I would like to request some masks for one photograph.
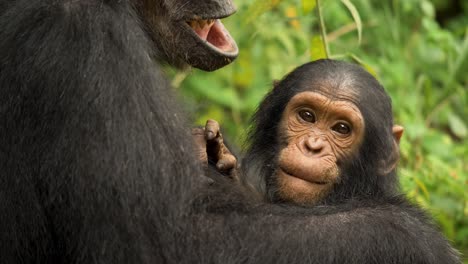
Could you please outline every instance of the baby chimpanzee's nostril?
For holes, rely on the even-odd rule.
[[[321,151],[324,147],[324,141],[322,138],[314,136],[310,137],[309,137],[304,140],[305,147],[309,152],[314,153],[320,153]]]

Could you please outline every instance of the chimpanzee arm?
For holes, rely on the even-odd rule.
[[[372,201],[354,201],[338,206],[306,208],[276,205],[254,205],[247,211],[241,210],[229,213],[223,210],[229,206],[223,206],[208,208],[214,214],[200,215],[197,227],[209,224],[210,230],[200,242],[201,250],[218,252],[212,256],[215,263],[220,263],[227,259],[232,261],[227,263],[421,263],[460,263],[458,255],[422,212],[398,198],[388,203]],[[216,241],[216,243],[202,244],[203,240]],[[224,191],[221,195],[232,200]]]

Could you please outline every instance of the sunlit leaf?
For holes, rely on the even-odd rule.
[[[302,6],[304,14],[308,14],[309,12],[313,11],[316,6],[316,1],[312,0],[301,0],[302,4]]]
[[[289,23],[294,29],[299,29],[300,27],[300,23],[298,19],[297,20],[298,15],[297,12],[297,8],[294,6],[289,6],[285,11],[286,17],[290,18]]]
[[[358,40],[359,44],[361,43],[362,35],[362,22],[359,13],[353,3],[350,2],[352,1],[346,0],[342,0],[342,3],[347,7],[351,14],[356,24],[357,29],[358,33]]]
[[[461,138],[463,138],[467,137],[468,133],[468,130],[466,125],[457,115],[453,114],[451,114],[448,118],[450,128],[453,133],[457,136]]]
[[[313,37],[312,36],[310,52],[311,54],[311,59],[314,60],[325,58],[327,58],[325,45],[324,44],[322,39],[320,35],[318,35]]]
[[[433,18],[435,15],[434,5],[429,1],[421,1],[420,5],[423,12],[426,16]]]

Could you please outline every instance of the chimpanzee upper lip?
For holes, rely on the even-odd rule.
[[[288,176],[298,178],[308,182],[311,183],[319,185],[325,185],[329,183],[325,181],[319,181],[313,180],[307,177],[303,177],[299,175],[291,174],[293,173],[288,172],[288,170],[281,167],[279,169],[280,171]]]
[[[198,41],[214,51],[215,51],[224,55],[227,57],[236,57],[238,53],[238,48],[236,43],[222,23],[220,19],[229,15],[217,17],[207,18],[196,17],[189,19],[185,19],[185,23],[188,27],[190,32],[197,37]]]

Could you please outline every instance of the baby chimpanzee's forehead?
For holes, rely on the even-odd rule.
[[[300,88],[299,91],[309,91],[324,95],[332,101],[348,101],[354,103],[355,105],[359,105],[360,91],[353,83],[350,79],[334,79],[325,78],[321,79],[310,80],[304,79],[304,81],[299,84]]]
[[[308,108],[317,111],[316,114],[320,113],[329,115],[330,114],[337,116],[348,116],[350,120],[354,120],[357,123],[363,123],[363,118],[358,106],[352,100],[353,98],[345,97],[339,98],[335,96],[334,98],[330,98],[330,96],[319,92],[311,91],[305,91],[295,94],[290,100],[286,108],[286,112],[291,111],[294,109],[299,109]]]

